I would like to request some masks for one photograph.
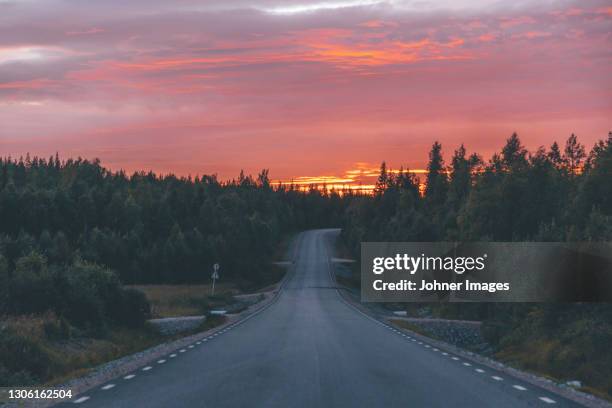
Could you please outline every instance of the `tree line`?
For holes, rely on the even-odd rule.
[[[595,144],[588,154],[575,135],[571,135],[562,149],[556,142],[548,149],[541,148],[529,153],[514,133],[506,142],[505,146],[486,163],[476,152],[469,156],[463,144],[455,150],[448,165],[444,161],[441,144],[435,141],[429,154],[428,172],[423,186],[418,178],[407,171],[390,172],[383,161],[373,196],[354,197],[347,206],[343,224],[343,237],[356,256],[361,241],[561,241],[610,240],[612,233],[612,136]]]
[[[47,159],[27,156],[19,159],[0,158],[0,314],[18,315],[51,311],[82,327],[109,324],[141,324],[148,315],[147,300],[137,291],[122,288],[123,284],[209,282],[212,263],[220,262],[222,279],[232,281],[246,288],[263,284],[275,278],[270,267],[280,242],[296,230],[326,225],[342,215],[342,202],[339,194],[313,188],[302,192],[293,186],[272,187],[266,169],[254,178],[243,173],[236,179],[222,183],[215,176],[185,177],[138,172],[128,176],[122,171],[112,172],[102,167],[99,160],[69,159],[63,161],[56,155]]]

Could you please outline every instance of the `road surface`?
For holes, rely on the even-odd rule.
[[[329,262],[337,230],[317,230],[302,233],[296,241],[294,264],[287,281],[277,301],[262,312],[222,333],[164,358],[158,362],[151,363],[148,370],[139,369],[126,378],[120,377],[74,398],[67,406],[74,406],[75,401],[85,407],[215,407],[483,407],[576,406],[563,398],[504,374],[444,352],[392,329],[362,314],[345,302],[334,287],[330,277]]]

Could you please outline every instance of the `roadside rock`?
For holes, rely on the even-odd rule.
[[[189,316],[185,317],[178,317],[154,319],[148,320],[147,323],[160,333],[164,335],[172,335],[193,330],[200,326],[206,319],[206,316]]]

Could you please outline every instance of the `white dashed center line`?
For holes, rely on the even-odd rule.
[[[466,362],[464,362],[463,365],[466,366],[471,366],[471,364]]]
[[[459,360],[459,358],[452,356],[454,357],[450,357],[454,360],[457,361]]]
[[[480,373],[484,373],[485,371],[479,368],[475,369],[475,371],[479,372]]]
[[[162,359],[157,361],[158,364],[162,364],[166,362],[166,360]]]
[[[173,358],[174,358],[178,355],[176,354],[172,354],[168,357]]]
[[[133,374],[131,374],[124,377],[125,380],[129,380],[135,377],[135,375]]]
[[[513,389],[514,388],[521,391],[525,391],[526,389],[525,387],[518,385],[513,385]]]
[[[445,352],[441,353],[445,356],[448,356],[448,353]]]
[[[431,346],[429,345],[425,345],[426,348],[431,348]]]
[[[90,399],[91,398],[87,396],[83,396],[73,402],[76,404],[79,404],[84,402]]]
[[[492,376],[493,379],[497,381],[503,381],[503,378],[496,376]]]
[[[115,387],[115,384],[108,384],[100,388],[103,390],[107,390],[111,389]]]
[[[183,349],[179,350],[180,353],[182,353],[186,352],[186,349]]]
[[[195,347],[193,345],[189,345],[188,348],[190,348],[190,349]]]
[[[141,370],[143,371],[147,371],[152,369],[152,367],[150,366],[146,366],[148,367],[145,367]]]
[[[438,352],[439,350],[437,348],[433,348],[433,351]]]
[[[549,404],[553,404],[557,402],[547,397],[539,397],[539,399]]]

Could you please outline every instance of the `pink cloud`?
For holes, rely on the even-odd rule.
[[[137,169],[141,167],[183,173],[219,172],[223,177],[236,175],[241,166],[252,172],[271,166],[275,177],[286,179],[306,174],[343,174],[357,162],[376,163],[384,159],[414,168],[423,166],[432,140],[440,139],[449,150],[464,141],[485,155],[494,151],[512,131],[517,130],[531,147],[546,145],[575,131],[587,145],[607,134],[612,106],[612,85],[609,75],[609,8],[604,1],[570,2],[563,11],[540,6],[454,13],[443,11],[415,12],[372,7],[331,10],[283,16],[243,7],[208,9],[209,2],[180,3],[150,1],[148,14],[130,4],[119,19],[111,0],[86,8],[56,9],[17,5],[18,14],[5,16],[0,31],[0,50],[29,48],[66,50],[47,59],[7,58],[0,63],[0,145],[3,152],[14,154],[63,152],[70,155],[99,156],[115,168]]]

